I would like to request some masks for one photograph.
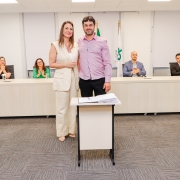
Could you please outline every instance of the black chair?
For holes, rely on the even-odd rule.
[[[170,68],[170,73],[172,77],[172,65],[176,64],[178,62],[169,62]]]
[[[123,75],[124,64],[122,64],[122,77]]]
[[[6,66],[11,73],[11,75],[9,79],[15,79],[14,70],[14,65],[6,65]]]
[[[49,69],[49,73],[50,71],[50,66],[47,66],[45,67]],[[51,77],[51,73],[50,72],[50,77]]]

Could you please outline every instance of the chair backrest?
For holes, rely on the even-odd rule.
[[[11,75],[9,79],[15,79],[14,69],[14,65],[6,65],[6,66],[9,70],[11,73]]]
[[[50,66],[47,66],[45,67],[50,69]]]
[[[170,68],[170,73],[172,77],[172,65],[178,63],[176,62],[169,62]]]
[[[122,77],[123,75],[124,64],[122,64]]]
[[[50,67],[51,66],[47,66],[45,67],[49,69],[49,73],[50,71]],[[51,78],[51,73],[50,76]]]

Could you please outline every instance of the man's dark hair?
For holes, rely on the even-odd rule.
[[[83,18],[82,23],[83,25],[84,23],[85,22],[89,21],[93,22],[94,26],[95,24],[95,19],[91,16],[87,16]]]
[[[180,56],[180,53],[176,54],[176,56],[174,57]]]

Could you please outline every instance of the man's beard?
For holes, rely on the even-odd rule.
[[[94,30],[90,30],[90,31],[87,32],[86,30],[85,34],[88,36],[90,36],[94,34]]]

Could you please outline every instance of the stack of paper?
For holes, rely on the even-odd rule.
[[[83,97],[79,98],[79,103],[112,103],[110,102],[114,103],[118,102],[118,98],[116,97],[114,93],[110,93],[108,94],[100,95],[93,97]]]
[[[114,93],[108,93],[110,94],[106,94],[97,96],[96,97],[98,101],[98,102],[103,103],[113,102],[117,102],[118,100],[118,99],[115,95]]]

